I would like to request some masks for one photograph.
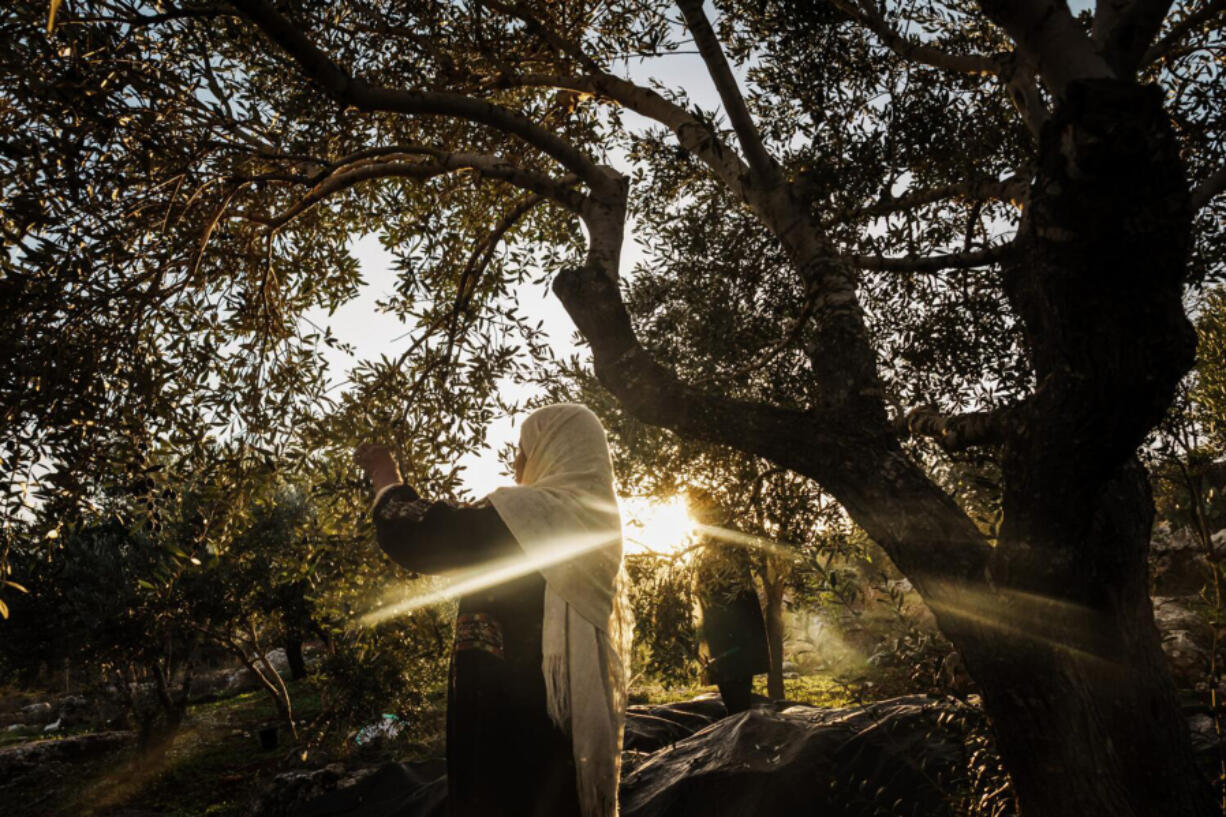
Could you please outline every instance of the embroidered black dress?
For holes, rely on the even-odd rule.
[[[548,718],[541,649],[545,580],[536,572],[460,598],[455,642],[451,658],[447,716],[448,812],[455,817],[578,817],[579,809],[570,739]],[[407,485],[386,490],[373,510],[378,545],[398,564],[417,573],[434,574],[472,567],[523,552],[494,507],[459,508],[440,502],[426,503]]]

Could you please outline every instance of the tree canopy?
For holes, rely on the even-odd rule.
[[[365,432],[395,438],[440,486],[455,485],[440,464],[481,442],[505,377],[530,375],[549,353],[539,326],[514,307],[517,286],[548,279],[588,345],[597,379],[638,420],[759,458],[818,482],[915,583],[979,684],[1022,805],[1045,814],[1193,814],[1208,808],[1158,649],[1145,583],[1144,549],[1153,507],[1135,451],[1163,416],[1194,356],[1184,289],[1223,275],[1223,4],[1113,0],[1075,13],[1056,0],[1008,3],[728,0],[714,23],[702,2],[271,2],[145,4],[128,0],[80,0],[12,3],[0,14],[5,303],[3,399],[9,518],[34,501],[76,503],[104,489],[89,482],[117,460],[143,475],[170,451],[169,474],[181,473],[218,439],[238,440],[278,462],[306,461],[317,453],[304,439],[340,446]],[[342,343],[301,316],[352,299],[361,283],[347,242],[373,230],[397,258],[397,290],[387,305],[417,328],[404,347],[364,366],[329,418],[319,345]],[[986,526],[951,496],[950,455],[988,461],[999,472],[998,517]],[[704,111],[679,87],[638,80],[628,66],[694,51],[721,102]],[[622,276],[626,240],[644,245],[645,262]],[[1075,721],[1079,734],[1055,736],[1034,721]],[[1103,666],[1103,655],[1132,668],[1126,680]],[[1156,714],[1148,732],[1136,723],[1138,707]]]

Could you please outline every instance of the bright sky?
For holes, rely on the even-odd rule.
[[[396,285],[391,255],[382,248],[375,234],[356,238],[351,248],[359,261],[365,285],[359,297],[341,307],[331,318],[321,309],[306,316],[317,325],[329,325],[338,338],[354,345],[355,354],[350,356],[333,349],[324,349],[333,384],[345,380],[348,370],[359,360],[374,358],[381,354],[394,355],[412,341],[405,335],[415,327],[401,322],[395,316],[377,311],[376,301],[390,294]],[[629,65],[628,76],[642,85],[654,78],[670,87],[686,89],[692,101],[708,110],[718,107],[718,97],[698,55],[686,53],[657,58]],[[574,327],[561,304],[546,287],[527,283],[517,292],[520,312],[542,322],[556,356],[565,357],[575,352]],[[478,454],[464,458],[464,486],[475,496],[482,496],[508,481],[496,454],[499,449],[516,438],[516,421],[508,416],[494,422],[489,435],[489,446]],[[643,255],[630,229],[622,259],[622,274],[626,275]],[[506,389],[517,399],[531,396],[529,390],[509,383]],[[633,114],[628,114],[627,122],[633,124]]]

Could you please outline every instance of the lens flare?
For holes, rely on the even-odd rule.
[[[694,532],[701,536],[716,540],[732,546],[763,551],[787,561],[799,561],[799,546],[787,543],[783,543],[762,537],[722,527],[695,523]]]
[[[678,554],[684,551],[691,545],[696,523],[689,515],[684,496],[675,496],[665,500],[653,500],[640,497],[625,498],[621,501],[624,517],[625,538],[628,553]]]
[[[358,621],[364,626],[372,626],[407,613],[498,585],[541,569],[562,563],[583,554],[616,543],[616,537],[603,533],[578,533],[559,538],[535,551],[496,561],[471,569],[450,574],[444,577],[442,586],[393,604],[378,608],[361,616]]]
[[[981,590],[961,588],[930,581],[930,597],[924,601],[938,615],[959,618],[985,628],[996,630],[1009,636],[1026,640],[1087,660],[1105,665],[1117,664],[1104,645],[1104,634],[1107,630],[1099,613],[1090,608],[1067,601],[1036,594],[1002,588],[990,593]]]

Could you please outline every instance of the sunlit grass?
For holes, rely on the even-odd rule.
[[[866,686],[861,682],[843,679],[831,674],[818,674],[784,679],[785,699],[792,702],[827,708],[841,708],[853,706],[866,701],[889,696],[875,692],[876,686]],[[659,705],[688,701],[700,695],[719,693],[715,685],[699,685],[668,687],[651,683],[635,685],[630,691],[629,700],[632,705]],[[753,690],[755,694],[766,696],[767,686],[767,676],[756,676]]]
[[[49,792],[12,792],[13,810],[0,810],[6,817],[27,814],[43,817],[104,815],[128,809],[153,812],[170,817],[235,817],[248,813],[253,800],[271,776],[282,770],[289,747],[283,737],[280,747],[264,751],[259,744],[257,730],[276,721],[275,707],[263,691],[254,691],[189,707],[188,720],[160,761],[137,764],[133,747],[96,760],[72,764],[73,772],[55,783],[53,796],[35,802],[24,794],[43,795]],[[310,681],[289,683],[298,716],[305,721],[319,710],[319,697]]]

